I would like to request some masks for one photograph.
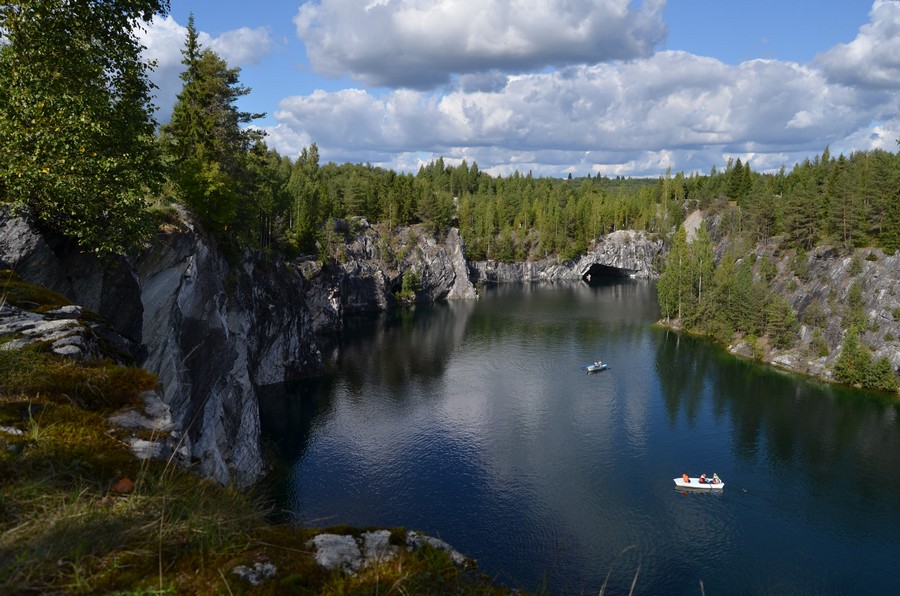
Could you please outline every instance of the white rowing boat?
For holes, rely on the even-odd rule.
[[[683,476],[673,479],[676,486],[680,488],[704,490],[719,490],[724,488],[724,482],[719,479],[717,483],[712,479],[708,479],[702,480],[698,477],[689,477],[686,482]]]

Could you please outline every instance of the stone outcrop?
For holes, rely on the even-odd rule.
[[[321,358],[313,338],[311,321],[303,301],[304,279],[300,272],[281,261],[246,253],[233,268],[187,219],[181,219],[179,223],[170,225],[136,263],[144,311],[143,340],[148,353],[142,365],[159,376],[164,401],[172,408],[177,424],[188,433],[193,457],[199,460],[202,473],[222,481],[235,480],[242,485],[256,480],[264,470],[259,441],[259,419],[256,387],[321,372]]]
[[[502,263],[494,261],[485,261],[469,263],[474,281],[494,283],[553,281],[579,281],[592,273],[592,268],[598,268],[606,274],[612,273],[623,276],[650,279],[657,277],[656,262],[663,249],[662,241],[652,238],[644,232],[624,231],[616,231],[593,242],[587,253],[574,260],[566,261],[551,259],[521,263]]]
[[[0,348],[6,350],[13,350],[37,343],[47,344],[54,353],[60,356],[81,360],[108,358],[124,363],[126,354],[133,346],[109,327],[103,319],[85,316],[82,307],[75,305],[68,305],[38,313],[27,310],[8,304],[0,304],[0,337],[8,338]]]
[[[476,562],[455,550],[447,543],[437,538],[413,531],[405,532],[403,538],[393,543],[390,530],[366,531],[359,536],[344,534],[320,533],[307,543],[307,548],[311,550],[317,563],[329,571],[338,570],[352,575],[367,566],[380,564],[395,558],[402,548],[410,551],[420,549],[424,545],[446,552],[458,568],[477,568]]]
[[[134,357],[140,357],[142,317],[139,282],[132,267],[124,257],[112,257],[101,263],[94,255],[80,251],[75,243],[58,235],[42,233],[28,212],[14,213],[10,206],[0,205],[0,269],[12,269],[28,282],[44,287],[65,296],[75,304],[100,315],[121,335],[130,341]]]
[[[122,343],[143,367],[158,375],[160,396],[170,411],[173,432],[179,433],[179,449],[186,449],[202,473],[218,480],[247,484],[259,478],[264,468],[260,445],[256,387],[319,373],[323,367],[304,300],[305,279],[299,270],[277,259],[247,252],[232,266],[183,214],[161,228],[159,235],[134,264],[121,257],[104,262],[55,235],[41,232],[28,216],[16,214],[0,208],[0,268],[11,268],[26,281],[53,289],[76,304],[103,315],[122,336]],[[16,329],[8,331],[22,341],[38,331],[60,351],[77,351],[93,358],[97,351],[90,341],[99,328],[76,323],[71,307],[40,316],[4,309],[4,321],[17,316]]]
[[[346,236],[346,242],[336,264],[327,267],[318,262],[303,263],[302,269],[309,282],[305,298],[313,319],[313,327],[317,333],[333,332],[341,329],[343,314],[384,311],[397,306],[403,301],[398,296],[402,288],[404,275],[414,276],[419,280],[411,302],[435,302],[448,299],[468,299],[477,297],[464,256],[464,247],[458,231],[453,227],[440,242],[420,226],[399,229],[388,234],[378,230],[363,219],[359,218],[340,224],[340,229]]]
[[[574,262],[573,269],[579,273],[579,278],[587,275],[594,266],[618,271],[623,276],[645,279],[658,278],[657,261],[663,250],[663,242],[641,231],[619,230],[597,240],[593,243],[587,253]]]
[[[794,252],[780,253],[770,248],[760,247],[756,252],[757,258],[765,255],[776,263],[777,273],[772,282],[773,290],[786,298],[800,321],[799,340],[796,346],[787,350],[770,350],[765,359],[773,365],[827,380],[833,380],[832,366],[840,354],[845,332],[845,319],[849,312],[851,287],[857,283],[861,291],[861,309],[866,322],[859,339],[872,350],[874,359],[887,358],[896,372],[900,367],[900,254],[888,255],[877,249],[859,249],[848,255],[831,247],[820,247],[810,252],[805,258],[805,271],[801,278],[794,270]],[[812,346],[813,338],[817,331],[824,337],[829,352],[827,356],[818,356]],[[734,353],[748,355],[750,348],[739,342],[729,348]],[[820,316],[811,318],[807,313],[808,309],[819,310]],[[811,322],[812,318],[820,318],[820,323]]]

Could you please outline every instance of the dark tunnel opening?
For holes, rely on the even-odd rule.
[[[613,267],[599,264],[592,264],[582,277],[586,281],[595,281],[603,277],[614,277],[618,278],[625,277],[632,277],[635,273],[633,270],[629,269]]]

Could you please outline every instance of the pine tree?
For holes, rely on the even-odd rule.
[[[310,147],[302,149],[300,155],[293,166],[288,184],[288,191],[291,201],[291,221],[292,237],[295,244],[301,252],[316,253],[320,232],[320,226],[324,220],[320,213],[320,202],[322,195],[320,180],[318,147],[314,142]]]
[[[705,224],[701,224],[697,229],[695,236],[689,246],[691,266],[691,286],[690,307],[688,313],[690,327],[697,326],[707,311],[706,304],[709,300],[708,296],[711,290],[715,267],[715,259],[711,239]]]

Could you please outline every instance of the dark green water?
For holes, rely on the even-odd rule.
[[[511,586],[552,593],[597,593],[609,573],[606,594],[627,594],[637,571],[635,594],[700,594],[701,581],[706,594],[894,594],[900,582],[900,433],[896,406],[861,393],[830,387],[735,359],[709,344],[658,329],[654,286],[630,280],[595,285],[490,287],[478,301],[444,304],[350,323],[333,347],[333,369],[324,379],[269,389],[262,401],[263,432],[280,445],[287,462],[282,502],[299,524],[314,525],[402,526],[439,536],[478,561],[482,571]],[[718,473],[727,485],[720,494],[676,492],[672,479],[683,474]],[[599,357],[610,364],[610,370],[589,376],[580,367]]]

